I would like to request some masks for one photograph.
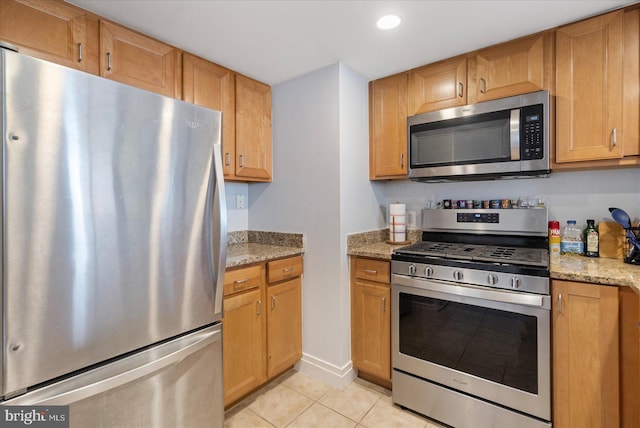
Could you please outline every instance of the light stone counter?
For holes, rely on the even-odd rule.
[[[625,263],[620,259],[598,258],[591,258],[580,256],[574,256],[569,255],[565,256],[551,257],[550,269],[551,279],[560,279],[573,281],[586,282],[605,285],[614,285],[630,287],[636,294],[640,295],[640,265],[634,265]]]
[[[304,253],[304,238],[302,234],[272,232],[250,231],[240,231],[228,233],[228,242],[226,268],[236,267],[261,262],[269,261],[285,257],[300,255]]]
[[[391,255],[395,249],[410,244],[389,244],[385,242],[389,236],[389,230],[385,229],[347,235],[347,255],[354,256],[367,257],[380,259],[391,260]],[[421,239],[421,230],[408,230],[407,236],[409,243],[415,243]]]
[[[552,279],[558,279],[607,285],[625,286],[630,288],[640,296],[640,265],[625,264],[622,259],[591,258],[580,256],[560,256],[551,258],[550,267],[550,275]],[[388,230],[381,230],[349,235],[347,239],[347,255],[391,260],[392,251],[402,246],[387,244]],[[408,237],[411,242],[417,242],[420,238],[420,231],[409,231]]]

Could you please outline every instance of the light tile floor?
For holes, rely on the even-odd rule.
[[[309,376],[294,370],[290,370],[272,382],[227,411],[225,415],[224,428],[271,428],[275,427],[300,428],[416,428],[442,428],[441,426],[411,412],[403,410],[392,403],[391,391],[358,378],[342,391],[333,388]]]

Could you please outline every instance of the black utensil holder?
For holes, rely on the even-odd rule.
[[[624,255],[625,253],[624,262],[626,263],[640,265],[640,249],[632,243],[630,239],[626,238],[624,244]],[[625,228],[626,235],[630,233],[635,237],[636,241],[640,242],[640,226]]]

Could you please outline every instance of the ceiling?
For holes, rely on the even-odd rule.
[[[544,0],[370,1],[290,0],[286,1],[148,0],[66,0],[85,9],[256,79],[274,85],[340,61],[369,81],[374,79],[574,21],[636,2],[632,0]],[[398,28],[386,31],[378,30],[375,24],[379,16],[394,12],[404,20]]]

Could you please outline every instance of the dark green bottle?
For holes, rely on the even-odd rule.
[[[587,226],[584,231],[585,256],[590,257],[599,257],[599,234],[594,224],[595,223],[593,219],[587,219]]]

